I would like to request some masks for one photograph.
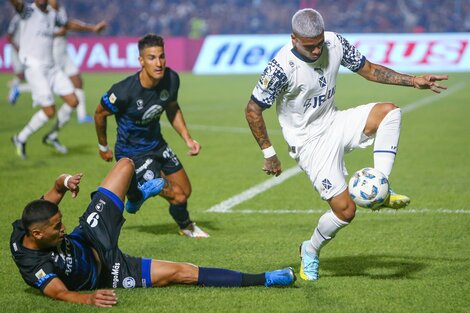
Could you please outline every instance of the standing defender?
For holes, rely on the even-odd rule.
[[[154,34],[148,34],[138,41],[139,55],[139,61],[142,67],[140,71],[115,84],[103,95],[95,113],[95,123],[98,140],[99,153],[102,159],[109,162],[113,159],[113,151],[108,147],[107,132],[107,117],[114,114],[117,125],[117,138],[115,149],[117,161],[125,156],[131,158],[136,166],[136,171],[127,195],[126,211],[130,213],[137,213],[144,201],[139,190],[139,186],[156,177],[163,176],[167,182],[160,195],[170,203],[169,210],[173,218],[178,225],[180,234],[197,238],[210,236],[191,220],[186,205],[191,193],[191,185],[188,177],[180,161],[162,137],[160,121],[161,114],[165,111],[167,117],[173,127],[188,145],[190,157],[200,154],[201,145],[191,137],[185,123],[182,112],[177,100],[178,92],[180,83],[178,74],[171,69],[166,67],[166,62],[163,38]]]
[[[447,75],[431,75],[415,76],[399,73],[380,65],[369,62],[364,56],[341,35],[331,32],[325,32],[323,18],[318,12],[312,9],[305,9],[297,11],[292,19],[291,43],[286,44],[269,63],[253,91],[251,98],[246,107],[246,118],[253,134],[264,154],[264,170],[268,174],[278,176],[282,171],[281,164],[270,142],[262,114],[263,110],[271,107],[275,102],[279,121],[284,137],[288,144],[290,156],[296,160],[300,168],[306,173],[323,200],[327,201],[331,209],[321,216],[310,240],[304,241],[300,246],[301,259],[300,276],[305,280],[318,280],[319,256],[321,248],[332,239],[339,230],[349,224],[355,216],[356,206],[348,193],[345,175],[344,154],[355,148],[369,146],[375,139],[374,150],[374,167],[389,177],[397,152],[401,123],[401,111],[395,104],[378,102],[366,104],[344,111],[337,110],[334,101],[336,90],[336,79],[340,65],[344,66],[368,80],[381,83],[413,87],[420,89],[430,89],[435,92],[446,88],[435,82],[447,79]],[[397,209],[407,206],[410,201],[409,197],[392,192],[384,206]]]

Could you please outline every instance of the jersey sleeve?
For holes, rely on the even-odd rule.
[[[178,74],[174,71],[172,71],[170,89],[170,96],[169,101],[172,102],[177,101],[178,99],[178,95],[180,84],[180,79]]]
[[[57,277],[57,274],[54,273],[54,265],[50,262],[44,262],[41,264],[33,265],[29,267],[24,267],[21,272],[23,278],[27,284],[43,291],[44,289],[53,278]]]
[[[103,95],[100,102],[103,107],[108,111],[114,114],[121,112],[124,108],[127,102],[127,100],[126,96],[122,94],[119,90],[120,90],[119,85],[116,84],[112,86],[110,90],[103,94]]]
[[[61,6],[57,12],[56,17],[56,26],[57,26],[61,27],[66,25],[68,21],[68,17],[65,8]]]
[[[345,38],[338,34],[336,35],[340,42],[342,46],[343,50],[343,57],[341,61],[341,65],[345,67],[354,72],[356,72],[361,69],[364,65],[366,58],[360,53],[358,49],[349,43]]]
[[[10,22],[8,28],[7,33],[11,35],[14,35],[19,29],[20,16],[17,14],[16,13]]]
[[[263,108],[267,108],[271,107],[274,103],[279,94],[287,88],[288,84],[288,78],[285,72],[278,62],[274,59],[269,62],[254,89],[251,98],[253,101]]]

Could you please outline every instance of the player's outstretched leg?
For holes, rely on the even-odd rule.
[[[142,194],[142,198],[137,201],[127,201],[125,208],[128,213],[135,214],[140,208],[143,203],[149,198],[157,195],[163,188],[165,184],[165,180],[162,178],[158,178],[150,180],[138,187]]]
[[[308,239],[302,243],[299,248],[300,252],[301,263],[300,270],[300,277],[304,280],[309,280],[313,281],[319,279],[319,259],[317,255],[310,253],[306,250],[306,247],[309,243]]]
[[[271,272],[266,272],[265,275],[265,285],[266,287],[277,286],[287,286],[292,285],[296,281],[296,277],[294,271],[291,267],[288,267],[288,268],[276,270]]]

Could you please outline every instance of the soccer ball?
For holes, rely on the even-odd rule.
[[[373,168],[364,168],[359,170],[353,174],[349,182],[349,192],[351,197],[356,204],[361,207],[376,210],[386,201],[389,196],[389,182],[385,175]]]

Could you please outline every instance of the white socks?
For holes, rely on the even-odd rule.
[[[317,226],[310,240],[310,244],[306,248],[307,252],[317,255],[320,253],[320,249],[330,241],[336,234],[340,229],[348,225],[350,223],[340,220],[331,209],[324,214],[320,218]]]
[[[18,136],[18,140],[21,142],[26,142],[29,136],[36,132],[36,131],[42,127],[47,123],[49,119],[43,110],[39,110],[33,115],[31,119],[25,127],[19,132]]]
[[[380,171],[388,177],[390,175],[394,162],[397,150],[399,140],[401,123],[401,110],[398,108],[389,112],[384,118],[377,129],[374,147],[374,168]]]
[[[86,109],[86,103],[85,94],[83,89],[78,89],[77,87],[74,92],[78,99],[78,105],[76,109],[77,111],[77,117],[79,120],[85,118],[87,114]]]
[[[58,127],[59,129],[63,127],[70,119],[71,115],[74,110],[74,108],[70,107],[68,104],[64,103],[60,108],[58,112],[57,113]]]

